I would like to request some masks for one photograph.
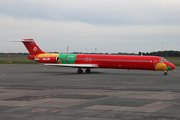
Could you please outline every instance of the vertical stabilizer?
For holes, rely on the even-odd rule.
[[[24,39],[20,42],[24,42],[23,43],[31,55],[35,55],[44,53],[46,53],[42,51],[38,46],[33,39]]]

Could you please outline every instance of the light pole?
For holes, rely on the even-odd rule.
[[[163,41],[162,43],[162,58],[163,56]]]

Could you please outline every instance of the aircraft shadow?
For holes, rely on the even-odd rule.
[[[35,73],[46,74],[51,75],[49,74],[54,75],[87,75],[100,74],[105,74],[101,72],[97,72],[85,73],[85,72],[81,74],[79,74],[75,72],[56,72],[58,71],[54,72],[50,71],[51,72],[46,71],[48,72],[33,72]]]
[[[47,71],[45,72],[33,72],[36,73],[42,74],[53,75],[51,76],[56,75],[119,75],[134,76],[153,76],[151,75],[156,76],[163,76],[161,75],[165,76],[162,74],[156,74],[148,73],[150,74],[144,73],[145,74],[139,73],[113,73],[103,72],[97,71],[99,72],[94,71],[93,73],[93,71],[90,73],[85,73],[85,72],[81,74],[79,74],[75,72],[68,72],[64,71],[66,72],[59,71],[61,72],[54,71],[56,72],[51,71]]]

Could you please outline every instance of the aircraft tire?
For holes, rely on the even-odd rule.
[[[86,70],[86,73],[91,73],[91,71],[88,67]]]
[[[169,73],[165,72],[164,71],[164,75],[167,75]]]
[[[83,72],[83,70],[79,68],[77,72],[78,74],[82,74]]]

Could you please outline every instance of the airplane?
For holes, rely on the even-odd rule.
[[[171,70],[175,69],[175,65],[169,62],[165,59],[161,57],[153,56],[149,56],[121,55],[108,55],[88,54],[61,54],[47,53],[41,50],[35,42],[34,39],[23,39],[19,41],[12,41],[15,42],[22,42],[25,46],[29,52],[30,54],[27,59],[34,60],[37,62],[44,63],[44,65],[54,66],[61,67],[67,67],[78,68],[77,73],[81,74],[84,71],[81,69],[86,69],[86,73],[90,73],[92,68],[102,68],[121,69],[126,69],[131,70],[129,69],[144,70],[163,71],[164,71],[164,75],[167,75],[169,70]]]

